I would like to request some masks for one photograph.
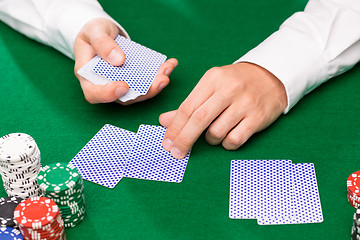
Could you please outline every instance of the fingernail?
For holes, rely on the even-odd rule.
[[[116,96],[121,97],[127,93],[128,89],[123,87],[117,87],[115,91]]]
[[[170,151],[172,147],[172,141],[170,139],[166,138],[167,139],[164,139],[162,144],[164,148],[166,151]]]
[[[171,149],[171,155],[176,158],[179,159],[185,158],[184,157],[184,155],[178,148],[174,147],[172,148]]]
[[[159,86],[159,90],[161,90],[167,86],[167,83],[161,83]]]
[[[171,72],[172,74],[173,68],[169,68],[165,70],[165,75],[170,76]]]
[[[120,65],[123,60],[122,57],[123,59],[121,52],[117,49],[113,49],[109,55],[108,57],[109,61],[110,64],[113,65]]]

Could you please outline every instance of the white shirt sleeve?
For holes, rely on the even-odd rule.
[[[0,20],[32,39],[53,47],[74,60],[73,47],[76,36],[84,25],[91,20],[95,18],[107,18],[114,22],[120,30],[120,34],[124,36],[129,37],[125,30],[105,12],[96,0],[0,0]]]
[[[275,75],[283,84],[286,90],[288,101],[288,105],[284,112],[287,113],[303,96],[311,91],[325,81],[346,71],[353,67],[360,59],[360,0],[310,0],[306,6],[304,11],[296,13],[284,22],[277,31],[255,48],[235,62],[250,62],[263,67]]]

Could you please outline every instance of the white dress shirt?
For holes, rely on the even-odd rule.
[[[259,65],[271,72],[285,85],[288,101],[288,105],[284,113],[288,112],[303,96],[330,78],[338,75],[353,67],[360,60],[360,0],[310,0],[303,12],[296,13],[288,19],[281,25],[280,29],[255,48],[235,62],[249,62]],[[76,36],[83,26],[92,19],[100,17],[108,18],[116,23],[123,35],[128,36],[125,30],[108,15],[103,10],[96,0],[0,0],[0,19],[15,29],[29,37],[48,45],[52,46],[67,56],[73,58],[73,47]]]
[[[96,18],[106,18],[112,20],[118,27],[122,35],[129,37],[125,30],[106,13],[103,10],[99,3],[95,0],[0,0],[0,20],[32,39],[53,47],[67,56],[74,59],[73,48],[75,39],[81,28],[89,21]]]
[[[243,56],[236,62],[250,62],[263,67],[275,75],[283,84],[286,90],[288,101],[288,105],[284,112],[288,112],[303,96],[311,91],[325,81],[346,71],[353,67],[360,60],[360,0],[310,0],[307,5],[304,11],[296,13],[285,21],[280,27],[278,31],[273,34],[259,45]]]

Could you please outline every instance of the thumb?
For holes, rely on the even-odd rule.
[[[95,37],[90,37],[90,43],[94,50],[95,50],[96,54],[109,63],[114,66],[118,66],[123,64],[125,61],[125,54],[118,44],[116,43],[114,39],[105,33],[101,34],[100,34]]]

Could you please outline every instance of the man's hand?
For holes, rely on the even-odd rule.
[[[273,75],[262,67],[249,63],[236,63],[236,64],[220,67],[213,68],[207,71],[190,94],[180,106],[177,110],[162,114],[159,119],[161,124],[165,127],[168,127],[163,140],[163,147],[175,157],[179,159],[185,157],[192,146],[204,130],[208,128],[206,135],[206,139],[209,144],[216,145],[222,143],[223,147],[229,150],[235,150],[245,143],[253,134],[266,128],[278,118],[287,106],[287,97],[285,89],[282,83]]]
[[[119,33],[119,29],[114,23],[107,19],[98,18],[91,21],[84,26],[77,37],[74,44],[75,66],[75,74],[79,80],[86,100],[91,103],[103,103],[115,101],[126,93],[129,89],[127,83],[123,82],[112,82],[105,85],[96,85],[77,74],[78,70],[96,55],[98,55],[109,63],[115,66],[121,66],[125,61],[126,57],[124,53],[114,40],[114,39]],[[151,98],[158,94],[162,89],[168,85],[169,81],[169,76],[178,63],[178,61],[174,58],[168,60],[160,66],[158,73],[153,82],[147,94],[124,104],[125,105]]]

